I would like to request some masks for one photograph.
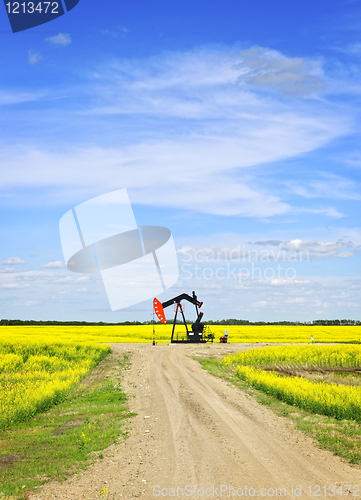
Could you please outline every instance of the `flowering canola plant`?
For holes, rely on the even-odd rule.
[[[314,382],[302,377],[292,377],[261,369],[262,368],[270,369],[283,367],[301,368],[305,370],[315,368],[341,369],[346,368],[357,368],[361,366],[361,346],[349,345],[311,346],[281,346],[253,349],[230,355],[224,357],[221,363],[225,366],[236,366],[234,374],[248,384],[289,404],[294,405],[316,413],[334,417],[340,419],[350,419],[361,423],[361,393],[360,386],[341,385],[323,382]]]
[[[246,366],[238,366],[235,372],[237,376],[248,384],[289,404],[300,407],[318,414],[322,414],[340,419],[347,419],[354,420],[361,423],[361,392],[359,387],[347,386],[324,383],[322,382],[314,383],[302,377],[287,377]]]
[[[241,351],[235,354],[224,357],[222,361],[223,365],[243,365],[272,368],[279,366],[307,368],[315,367],[336,368],[340,367],[345,368],[361,367],[361,346],[357,345],[327,345],[321,346],[308,345],[304,346],[281,346],[267,347],[260,349],[252,349],[245,351]]]
[[[110,347],[106,345],[98,345],[90,343],[72,343],[41,341],[32,341],[14,341],[0,342],[0,430],[4,430],[13,424],[22,421],[48,409],[54,404],[62,401],[69,392],[82,377],[110,352]]]
[[[9,338],[17,340],[61,341],[123,343],[138,343],[151,342],[153,338],[153,325],[130,325],[94,326],[86,325],[82,326],[44,325],[21,325],[17,326],[0,326],[0,342]],[[258,325],[210,325],[210,329],[218,341],[226,328],[229,332],[229,342],[234,343],[309,343],[311,335],[315,342],[361,342],[361,326],[316,326]],[[169,323],[165,325],[155,325],[155,341],[168,343],[171,337],[172,327],[172,319],[168,318]],[[176,325],[176,331],[185,332],[184,325]]]

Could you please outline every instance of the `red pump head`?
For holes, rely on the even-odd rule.
[[[154,310],[159,320],[164,324],[166,324],[166,320],[164,310],[162,305],[158,299],[156,298],[154,298],[153,302]]]

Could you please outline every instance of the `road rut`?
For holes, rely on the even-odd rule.
[[[309,498],[316,492],[315,485],[361,485],[361,468],[349,466],[330,453],[319,449],[302,433],[291,428],[290,423],[236,388],[204,371],[193,356],[222,355],[253,346],[242,344],[182,345],[112,344],[113,352],[121,357],[125,352],[131,353],[132,361],[131,369],[125,373],[124,389],[130,394],[130,409],[138,413],[131,422],[130,436],[125,442],[107,449],[103,460],[98,461],[87,470],[60,484],[53,482],[46,484],[38,494],[31,496],[33,500],[48,498],[97,499],[101,490],[106,491],[110,499],[139,497],[150,499],[176,496],[178,487],[178,496],[194,498],[196,494],[216,498],[222,493],[223,498],[242,496],[279,496]]]

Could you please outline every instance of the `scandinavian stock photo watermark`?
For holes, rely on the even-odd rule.
[[[172,487],[162,487],[159,485],[153,485],[153,496],[156,497],[225,497],[233,498],[238,497],[270,497],[322,497],[339,497],[346,496],[355,498],[360,496],[360,489],[359,485],[334,485],[309,485],[305,486],[299,485],[292,485],[288,488],[284,487],[278,487],[272,488],[243,486],[239,487],[232,485],[212,485],[208,487],[200,487],[196,485],[187,485],[183,487],[174,486]]]
[[[237,280],[240,285],[246,281],[295,280],[297,276],[296,263],[309,262],[310,258],[310,253],[306,250],[295,252],[280,250],[276,252],[272,250],[247,250],[238,245],[238,247],[230,249],[203,248],[195,249],[189,247],[185,247],[178,251],[181,262],[180,268],[182,279],[187,280],[195,279],[208,281],[213,280]]]

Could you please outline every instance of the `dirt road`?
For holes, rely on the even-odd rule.
[[[357,484],[361,485],[361,470],[343,463],[330,453],[317,449],[309,438],[289,427],[287,420],[276,416],[269,410],[235,388],[205,372],[192,355],[224,354],[251,346],[239,344],[187,345],[113,344],[113,351],[121,356],[125,352],[132,352],[132,367],[125,375],[125,389],[131,395],[129,408],[139,414],[131,420],[131,436],[123,443],[109,447],[104,459],[98,461],[87,470],[60,485],[53,482],[44,486],[32,500],[53,498],[62,499],[92,500],[100,497],[100,491],[114,499],[140,497],[146,499],[180,497],[183,489],[183,497],[195,498],[195,486],[198,496],[213,498],[233,496],[233,488],[236,496],[280,496],[304,498],[315,496],[324,497],[324,491],[314,486]]]

